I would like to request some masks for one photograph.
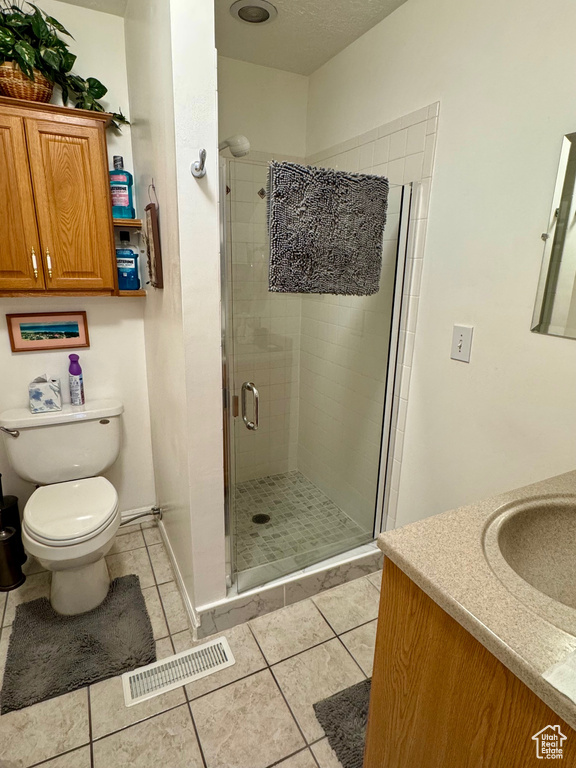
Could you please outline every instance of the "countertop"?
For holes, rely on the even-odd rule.
[[[576,494],[576,471],[567,473],[466,506],[437,515],[382,534],[378,537],[378,545],[385,555],[393,562],[433,600],[469,632],[557,714],[576,731],[576,705],[541,677],[541,673],[576,649],[576,634],[571,634],[555,626],[513,595],[496,576],[485,558],[483,546],[484,531],[498,509],[504,505],[530,497],[552,494]]]

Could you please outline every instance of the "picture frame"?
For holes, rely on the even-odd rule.
[[[90,346],[87,320],[87,316],[85,310],[75,312],[52,312],[7,314],[6,318],[12,353],[65,349],[86,348]]]
[[[161,249],[158,220],[158,207],[156,203],[149,203],[145,208],[145,219],[144,226],[149,282],[155,288],[163,289],[163,275]]]

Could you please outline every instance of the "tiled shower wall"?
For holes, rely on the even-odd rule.
[[[260,429],[251,433],[236,419],[236,483],[298,469],[366,530],[372,529],[377,483],[399,217],[400,185],[412,181],[422,183],[417,206],[413,207],[411,241],[414,247],[405,285],[406,300],[400,343],[403,366],[395,402],[399,421],[393,465],[389,515],[391,522],[395,513],[407,394],[423,253],[427,206],[435,149],[438,108],[437,103],[306,159],[307,164],[388,176],[391,186],[383,255],[383,267],[380,293],[370,297],[274,294],[268,292],[268,256],[266,238],[266,201],[257,194],[266,186],[268,156],[252,151],[247,159],[230,161],[231,207],[231,253],[234,280],[230,287],[235,338],[233,347],[235,390],[239,395],[242,381],[253,381],[260,392]],[[275,157],[280,160],[303,161],[297,158]],[[250,418],[252,397],[248,395]]]
[[[308,295],[302,296],[302,317],[300,351],[300,414],[298,436],[298,468],[330,497],[336,504],[367,531],[373,527],[384,402],[400,208],[400,185],[410,182],[425,182],[427,189],[431,179],[435,147],[438,105],[432,105],[307,159],[308,164],[355,172],[372,173],[388,177],[391,185],[387,224],[384,237],[383,266],[379,292],[371,297],[323,296]],[[422,261],[410,262],[406,291],[408,307],[413,303],[411,277],[414,269],[418,270],[418,286]],[[413,347],[413,338],[408,339],[403,328],[400,349],[407,339]],[[400,461],[396,455],[393,465],[398,471]],[[396,442],[401,450],[401,435]]]
[[[296,469],[297,455],[299,360],[301,299],[299,295],[274,294],[268,292],[268,250],[266,234],[266,199],[261,195],[266,186],[267,156],[260,159],[259,153],[251,152],[247,160],[233,160],[229,164],[232,269],[234,278],[228,285],[232,310],[234,379],[236,394],[240,395],[242,381],[254,382],[260,394],[260,423],[258,431],[248,431],[239,418],[235,420],[235,482],[259,478]],[[252,395],[247,392],[248,417],[252,419]]]

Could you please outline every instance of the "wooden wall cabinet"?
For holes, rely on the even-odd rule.
[[[28,102],[0,97],[0,296],[23,295],[118,294],[113,226],[111,208],[105,131],[110,119],[110,115]]]
[[[555,761],[565,768],[576,768],[576,732],[459,624],[436,604],[396,566],[386,557],[384,567],[364,764],[364,768],[525,768],[542,766],[532,736],[549,725],[559,725],[565,737],[563,759]]]

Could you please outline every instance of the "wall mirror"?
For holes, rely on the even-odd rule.
[[[565,136],[563,140],[558,172],[547,229],[542,235],[544,242],[544,253],[531,328],[534,332],[571,338],[576,338],[576,132]]]

